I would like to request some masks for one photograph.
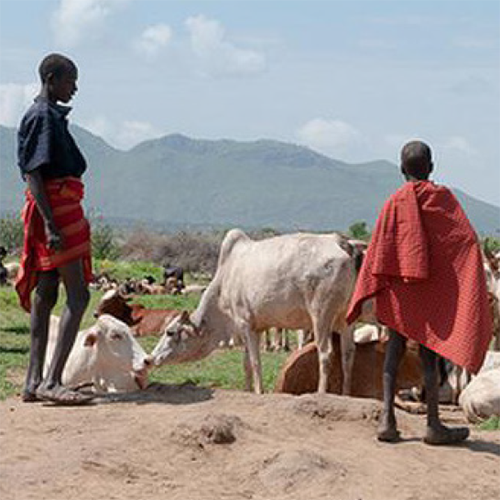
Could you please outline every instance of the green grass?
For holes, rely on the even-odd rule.
[[[15,291],[11,288],[0,288],[0,401],[21,391],[29,356],[29,315],[20,308]],[[168,365],[154,368],[150,373],[150,381],[168,384],[180,384],[189,382],[209,387],[217,387],[227,389],[244,389],[243,353],[241,349],[236,348],[232,350],[221,349],[216,351],[206,358],[200,361],[178,365]],[[199,299],[195,296],[137,296],[133,302],[140,303],[149,308],[158,308],[186,310],[191,311],[195,309]],[[287,357],[287,353],[268,353],[262,352],[263,381],[266,391],[272,391],[280,368]],[[102,296],[101,292],[92,291],[89,305],[82,321],[82,329],[91,326],[95,321],[93,314],[97,304]],[[158,341],[158,337],[150,336],[137,339],[147,352],[151,352]],[[65,293],[61,286],[58,303],[54,309],[54,314],[60,315],[65,304]]]
[[[500,430],[500,416],[492,416],[487,420],[479,425],[478,427],[480,430],[489,431],[493,431]]]

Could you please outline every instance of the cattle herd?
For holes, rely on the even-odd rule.
[[[266,347],[271,348],[269,333],[272,329],[276,336],[274,347],[289,349],[287,331],[299,331],[299,348],[288,359],[278,379],[276,390],[297,394],[314,391],[380,398],[384,347],[386,340],[385,328],[376,323],[373,306],[368,304],[356,328],[346,325],[345,315],[355,284],[365,245],[338,234],[292,234],[254,241],[239,229],[228,231],[221,245],[217,268],[208,286],[185,285],[182,268],[164,265],[162,284],[157,284],[151,276],[119,283],[106,274],[98,275],[91,287],[105,291],[95,311],[95,325],[79,332],[63,375],[63,383],[76,387],[88,386],[98,393],[135,391],[147,387],[148,371],[163,364],[173,364],[202,359],[221,346],[242,345],[247,390],[263,393],[260,351],[262,333],[266,334]],[[441,359],[441,401],[459,404],[470,422],[478,422],[500,413],[500,254],[484,253],[484,267],[493,316],[492,346],[478,375],[472,378],[446,361]],[[200,294],[199,304],[193,313],[168,309],[148,309],[130,301],[137,294],[192,294]],[[399,381],[400,401],[418,398],[422,384],[417,348],[409,342],[402,365]],[[0,285],[11,284],[20,268],[17,263],[2,264],[6,253],[0,246]],[[151,354],[147,354],[134,337],[154,334],[160,337]],[[47,362],[51,357],[58,329],[58,317],[51,316]],[[304,347],[307,338],[315,341]]]

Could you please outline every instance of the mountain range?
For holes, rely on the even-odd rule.
[[[117,150],[97,136],[78,126],[72,126],[72,133],[87,159],[89,166],[84,178],[86,187],[86,207],[109,221],[132,224],[145,224],[153,228],[169,229],[194,228],[265,227],[288,231],[299,230],[345,230],[356,221],[365,221],[371,228],[384,201],[403,182],[398,167],[387,161],[376,161],[359,164],[350,164],[327,157],[302,146],[271,140],[245,142],[230,140],[199,140],[176,134],[142,142],[128,151]],[[16,163],[16,129],[0,126],[0,209],[1,213],[17,211],[22,207],[24,189]],[[480,201],[457,189],[453,189],[476,229],[482,234],[492,234],[500,230],[500,207]]]

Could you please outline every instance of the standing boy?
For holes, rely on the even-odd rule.
[[[374,297],[376,314],[379,321],[390,329],[384,367],[384,405],[377,438],[382,441],[399,441],[394,408],[397,370],[408,338],[419,343],[425,383],[427,408],[427,429],[424,441],[429,444],[449,444],[459,442],[467,438],[469,433],[467,428],[448,428],[441,423],[438,412],[437,353],[475,374],[480,368],[491,338],[491,321],[481,252],[477,237],[465,214],[451,191],[428,180],[433,168],[430,148],[418,140],[404,145],[401,154],[401,170],[407,182],[387,200],[380,214],[360,273],[347,317],[348,322],[353,322],[361,314],[362,302]]]
[[[64,367],[71,350],[89,299],[88,283],[92,277],[90,251],[90,229],[82,211],[83,185],[80,179],[86,168],[86,162],[68,129],[67,116],[71,109],[58,103],[68,103],[77,90],[78,69],[69,58],[59,54],[51,54],[44,58],[39,67],[41,91],[22,119],[18,133],[18,162],[23,179],[27,182],[26,201],[23,211],[24,231],[24,245],[16,288],[22,307],[31,314],[31,344],[29,365],[22,399],[26,402],[46,400],[59,404],[79,404],[89,401],[90,397],[63,386],[61,380]],[[64,284],[67,300],[61,318],[58,337],[53,357],[44,378],[43,375],[48,336],[50,314],[57,301],[60,279]],[[30,293],[35,290],[32,304]]]

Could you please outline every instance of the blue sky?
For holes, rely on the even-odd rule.
[[[115,146],[126,150],[143,140],[177,132],[196,138],[249,140],[268,138],[301,144],[349,163],[383,158],[397,163],[401,144],[414,137],[428,141],[436,152],[436,180],[459,188],[480,199],[500,205],[500,2],[493,0],[436,0],[432,1],[394,0],[252,0],[0,0],[0,124],[14,126],[38,89],[36,67],[47,52],[60,51],[75,59],[80,69],[79,92],[74,101],[73,121],[96,133]]]

